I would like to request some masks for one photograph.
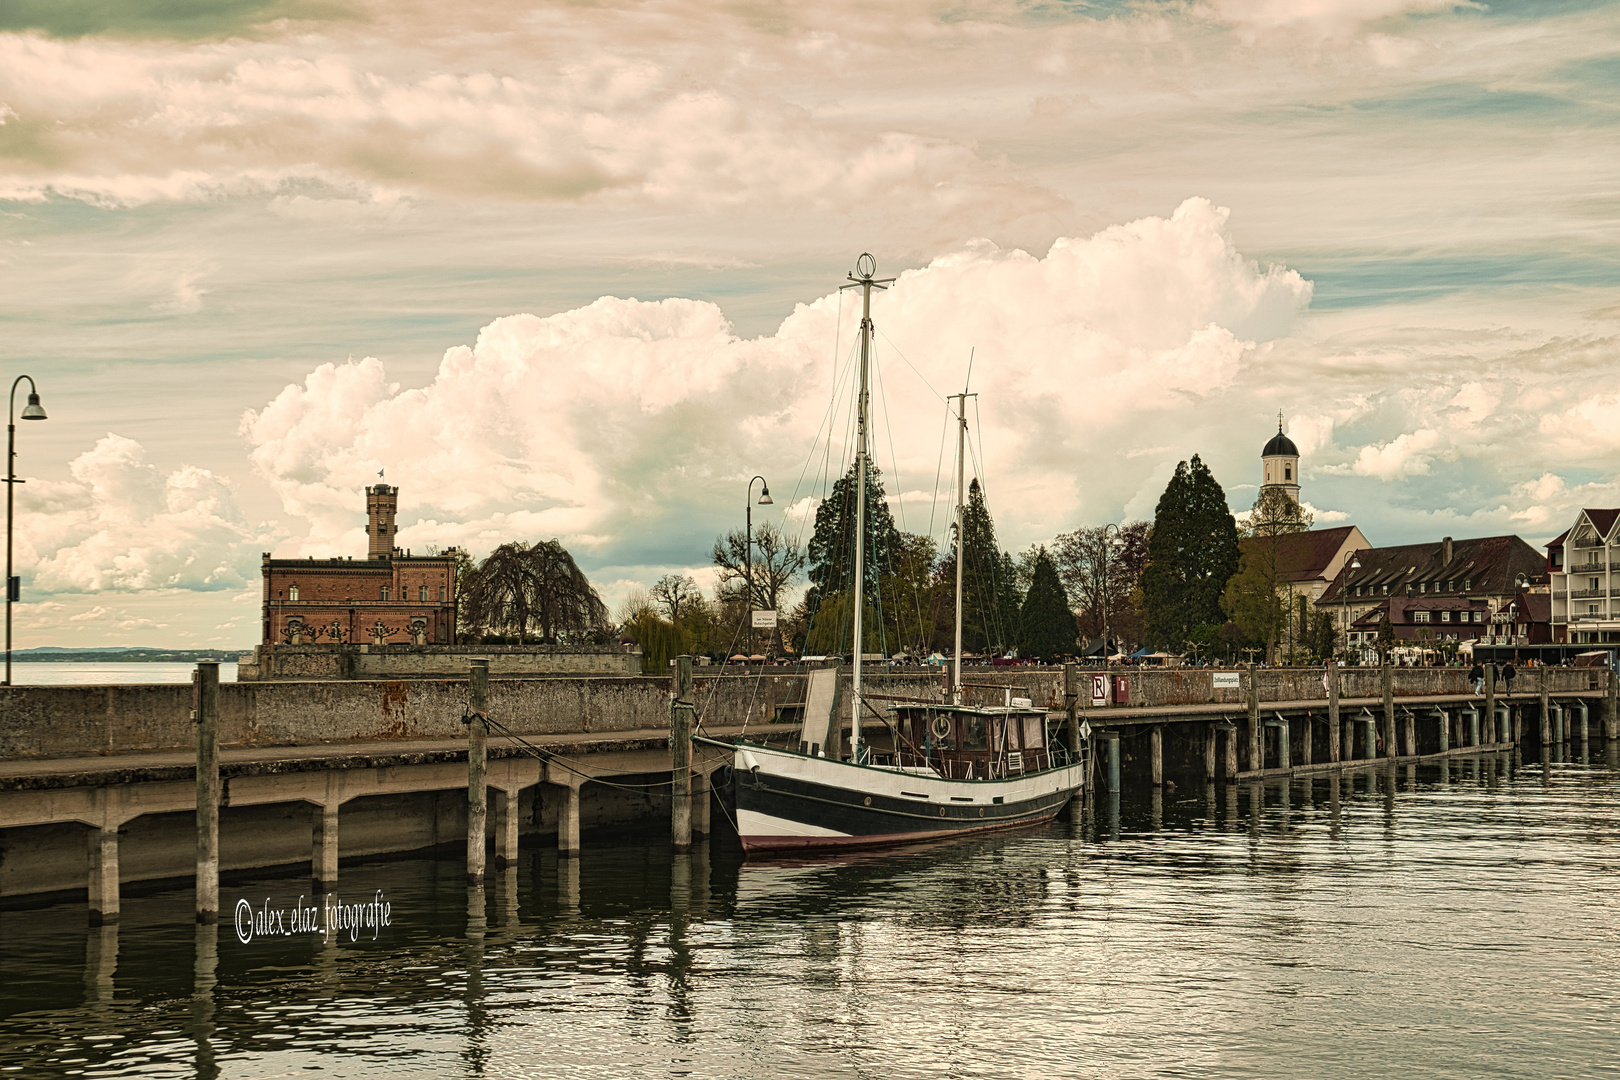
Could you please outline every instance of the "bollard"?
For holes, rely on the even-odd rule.
[[[220,783],[217,723],[218,709],[219,666],[217,661],[200,661],[194,675],[194,699],[196,730],[196,921],[205,924],[217,923],[219,908],[219,805]]]
[[[470,885],[482,885],[485,877],[487,819],[487,724],[485,714],[487,700],[488,658],[475,658],[470,661],[469,685],[470,695],[467,721],[469,730],[468,767],[467,856],[467,880]]]
[[[1097,732],[1095,737],[1102,742],[1105,750],[1106,764],[1105,782],[1107,792],[1117,795],[1121,789],[1120,738],[1118,731]]]
[[[692,701],[692,656],[684,655],[676,659],[676,676],[675,699],[672,704],[670,741],[672,786],[672,847],[677,853],[690,850],[692,835],[691,775],[691,731],[694,709]]]

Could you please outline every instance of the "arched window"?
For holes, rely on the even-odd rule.
[[[380,600],[385,601],[389,600],[389,586],[385,585],[380,587]]]
[[[291,601],[299,601],[299,588],[297,584],[292,584],[289,588],[288,599]]]
[[[1285,480],[1291,480],[1291,466],[1285,466]]]

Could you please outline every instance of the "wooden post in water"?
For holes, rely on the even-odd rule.
[[[1150,728],[1150,759],[1151,781],[1154,786],[1161,786],[1163,782],[1163,725],[1155,724]]]
[[[1264,767],[1264,730],[1260,722],[1259,711],[1258,671],[1256,663],[1251,660],[1248,666],[1248,713],[1250,752],[1250,769],[1257,772]]]
[[[1217,726],[1212,722],[1205,725],[1205,769],[1207,782],[1216,780],[1217,758],[1217,741],[1218,735]]]
[[[1238,730],[1235,724],[1223,721],[1220,727],[1224,735],[1225,743],[1225,761],[1224,765],[1225,779],[1230,782],[1235,780],[1238,772],[1238,746],[1237,742]]]
[[[1383,734],[1385,742],[1385,756],[1392,759],[1398,756],[1398,749],[1396,743],[1396,720],[1393,699],[1393,677],[1391,664],[1387,656],[1383,661],[1381,673],[1382,678],[1383,718]]]
[[[1604,732],[1606,740],[1620,739],[1620,671],[1611,669],[1607,673],[1607,707],[1604,714]]]
[[[1485,665],[1485,691],[1486,701],[1483,725],[1477,723],[1472,729],[1475,735],[1474,745],[1479,745],[1481,741],[1478,737],[1482,731],[1486,733],[1485,742],[1496,741],[1491,737],[1497,723],[1496,710],[1496,692],[1497,668],[1494,663]]]
[[[1330,660],[1326,672],[1328,706],[1329,762],[1337,765],[1341,760],[1341,724],[1339,698],[1340,675],[1338,665]]]
[[[1550,702],[1548,670],[1544,665],[1537,668],[1540,718],[1540,740],[1542,746],[1552,745],[1554,740]]]
[[[485,876],[488,809],[487,804],[487,738],[488,730],[485,714],[487,702],[488,662],[486,658],[471,659],[470,677],[468,773],[467,846],[467,880],[470,885],[483,885]]]
[[[217,661],[199,661],[194,675],[196,738],[196,921],[205,924],[217,923],[219,910],[219,802],[220,784],[217,722],[218,712],[219,665]]]
[[[670,743],[672,783],[672,847],[677,853],[690,850],[692,836],[691,773],[691,730],[693,714],[692,691],[692,656],[684,655],[677,658],[675,698],[671,708]]]
[[[1066,744],[1072,759],[1078,761],[1080,753],[1079,714],[1079,673],[1077,664],[1071,662],[1064,665],[1064,695],[1066,718],[1065,736]]]

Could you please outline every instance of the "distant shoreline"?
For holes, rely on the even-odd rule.
[[[143,649],[121,650],[77,650],[50,649],[42,650],[13,651],[12,662],[41,663],[89,662],[104,663],[188,663],[203,660],[217,660],[223,663],[237,663],[247,650],[163,650]]]

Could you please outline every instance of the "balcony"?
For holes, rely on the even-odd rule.
[[[1608,590],[1601,588],[1597,589],[1585,589],[1571,590],[1566,594],[1572,599],[1578,599],[1603,598],[1608,595]]]

